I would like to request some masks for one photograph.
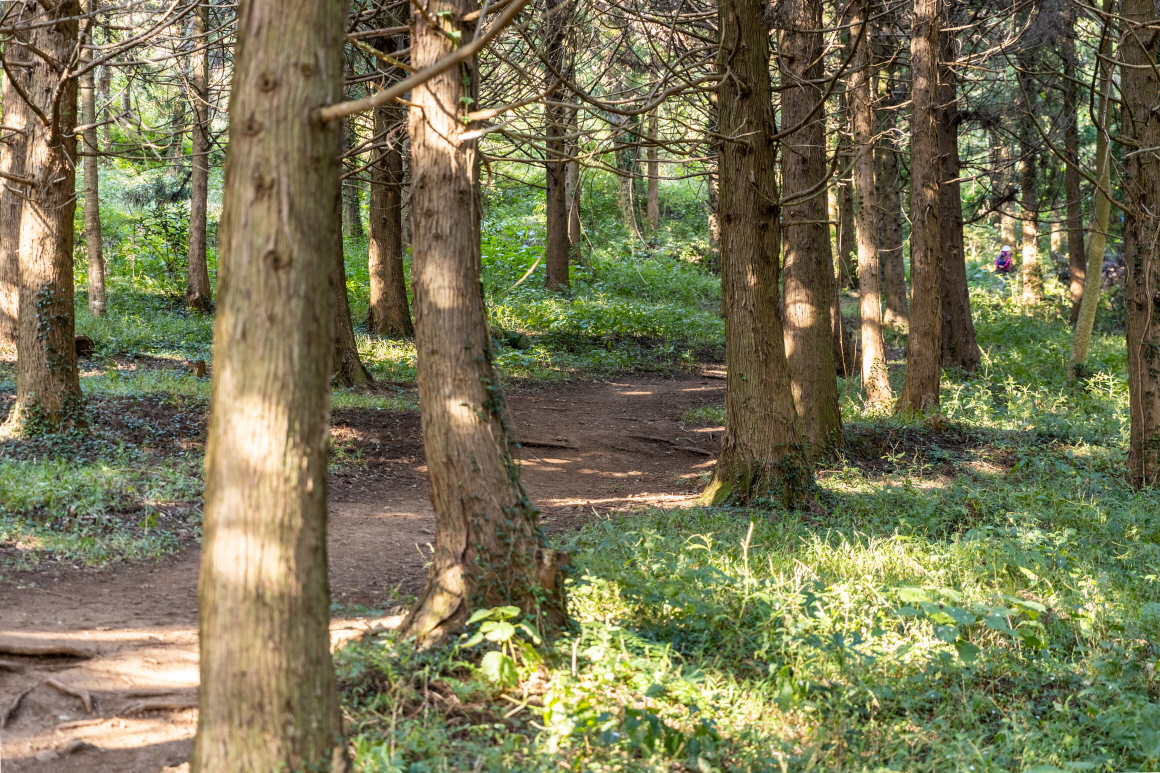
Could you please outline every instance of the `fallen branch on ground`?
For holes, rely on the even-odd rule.
[[[4,661],[0,660],[0,670],[12,672],[21,672],[24,670],[24,666],[20,664],[8,661]]]
[[[674,449],[705,456],[712,457],[713,453],[701,448],[689,445],[680,445],[678,441],[674,441],[664,438],[655,436],[635,435],[630,435],[631,438],[662,443],[672,446]]]
[[[84,705],[86,713],[92,713],[93,709],[93,702],[90,692],[82,688],[69,686],[52,678],[47,678],[44,683],[52,687],[62,693],[80,699]]]
[[[29,687],[19,694],[2,714],[0,714],[0,728],[6,727],[9,721],[15,714],[19,708],[25,696],[31,692],[33,688]]]
[[[73,657],[83,659],[92,659],[96,654],[89,650],[69,645],[27,645],[0,643],[0,654],[34,657],[50,657],[54,656]]]
[[[550,441],[516,440],[519,445],[527,447],[550,448],[577,450],[577,447],[569,444]]]
[[[198,704],[197,699],[187,699],[185,700],[144,700],[126,709],[122,714],[127,716],[129,715],[151,711],[172,710],[183,710],[193,708],[197,708]]]

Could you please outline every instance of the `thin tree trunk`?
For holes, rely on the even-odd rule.
[[[342,225],[344,238],[363,238],[365,234],[362,221],[361,188],[358,179],[353,177],[344,181],[342,188]],[[343,131],[343,154],[361,144],[356,132],[353,122],[345,120]],[[361,166],[358,162],[358,156],[354,156],[347,160],[347,165],[353,167]]]
[[[768,499],[796,507],[813,484],[802,457],[779,308],[779,223],[776,150],[771,137],[775,132],[771,98],[769,42],[762,0],[721,0],[718,5],[719,35],[718,70],[731,72],[718,86],[720,135],[746,139],[720,144],[718,159],[720,179],[721,268],[728,371],[725,436],[713,476],[702,501],[713,504],[728,502],[741,504]]]
[[[1140,150],[1127,156],[1123,179],[1125,202],[1124,240],[1126,273],[1125,295],[1127,299],[1130,412],[1129,482],[1136,487],[1151,487],[1160,483],[1160,213],[1160,118],[1154,110],[1160,98],[1160,77],[1155,73],[1160,40],[1156,30],[1160,18],[1153,0],[1123,0],[1122,12],[1129,31],[1123,36],[1121,82],[1123,131]]]
[[[896,411],[934,413],[939,409],[941,370],[941,209],[940,184],[942,172],[939,137],[938,80],[939,38],[941,24],[939,0],[914,0],[913,25],[911,44],[912,88],[911,193],[911,232],[912,292],[906,378]]]
[[[839,181],[835,191],[837,208],[837,223],[838,274],[841,285],[848,289],[859,289],[859,278],[857,274],[857,237],[854,213],[853,177],[847,177]],[[854,152],[851,140],[843,133],[840,143],[839,152],[844,159],[852,158]],[[847,103],[847,116],[849,112]]]
[[[329,277],[339,235],[336,203],[340,195],[339,126],[309,119],[312,112],[341,98],[343,34],[346,18],[343,0],[243,0],[239,9],[234,81],[221,232],[221,291],[215,324],[213,393],[206,457],[205,523],[199,593],[200,686],[198,727],[191,773],[240,773],[281,770],[348,771],[337,688],[329,647],[329,595],[327,571],[327,456],[332,346]]]
[[[413,284],[416,314],[417,378],[428,475],[436,518],[435,548],[426,586],[401,630],[422,640],[443,636],[463,625],[474,607],[517,606],[549,632],[565,623],[566,611],[557,554],[548,548],[534,508],[524,491],[511,455],[510,433],[504,418],[503,392],[494,369],[480,281],[480,209],[477,142],[462,136],[473,128],[462,120],[464,97],[474,98],[478,74],[474,60],[436,76],[412,92],[409,124],[412,147]],[[445,30],[430,27],[427,19],[440,19],[465,40],[474,32],[460,21],[474,6],[473,0],[430,0],[424,12],[412,14],[412,65],[420,70],[452,52],[455,44]]]
[[[962,210],[961,185],[958,181],[961,169],[958,145],[959,114],[958,107],[957,76],[952,66],[956,58],[955,33],[943,31],[941,35],[942,45],[939,92],[939,103],[942,116],[939,122],[942,163],[941,206],[941,224],[940,231],[942,250],[941,315],[942,365],[972,373],[979,367],[981,359],[971,312],[967,274]]]
[[[25,177],[25,157],[28,138],[26,123],[28,116],[24,103],[11,77],[5,76],[3,80],[3,115],[2,148],[0,152],[0,171],[5,177],[0,179],[0,345],[8,349],[17,345],[20,295],[20,274],[19,251],[20,227],[24,198],[30,189],[13,181]],[[12,73],[26,73],[24,65],[30,61],[30,53],[13,38],[5,43],[4,55]],[[13,24],[20,24],[25,17],[18,11],[10,17]]]
[[[879,48],[879,57],[887,62],[881,70],[879,97],[885,109],[877,111],[876,121],[881,143],[877,150],[877,180],[879,196],[879,264],[885,304],[883,320],[886,325],[896,330],[904,331],[908,330],[908,305],[903,242],[903,182],[899,159],[900,151],[897,134],[899,96],[895,87],[897,66],[894,46],[884,51]]]
[[[550,290],[563,290],[569,286],[570,276],[571,251],[568,237],[569,219],[569,204],[566,177],[568,163],[567,159],[568,107],[558,103],[566,102],[557,95],[552,103],[545,106],[545,131],[546,243],[545,247],[546,287]],[[566,31],[570,21],[570,0],[548,0],[543,47],[546,60],[556,73],[567,73],[570,57],[567,48]],[[551,82],[556,81],[556,75],[549,71],[546,78]]]
[[[854,162],[853,172],[858,263],[862,365],[862,382],[867,402],[874,406],[888,405],[893,398],[887,367],[888,362],[883,331],[879,276],[878,220],[879,206],[875,174],[874,143],[874,116],[868,3],[864,0],[856,0],[850,9],[851,37],[857,47],[853,60],[847,99],[852,122]]]
[[[332,294],[331,307],[333,318],[332,326],[334,343],[334,381],[337,386],[345,388],[364,388],[375,382],[361,361],[354,332],[347,287],[344,248],[344,240],[340,238],[335,243],[329,280]],[[334,203],[337,230],[341,234],[343,197],[339,196]]]
[[[369,326],[375,334],[393,337],[412,337],[414,333],[409,307],[404,268],[402,209],[403,171],[402,154],[404,112],[396,106],[379,107],[375,112],[375,137],[386,137],[387,147],[380,152],[378,162],[371,167],[371,186],[369,216],[369,242],[368,246],[370,287]]]
[[[203,2],[199,4],[193,16],[194,50],[190,58],[190,95],[193,115],[191,169],[191,192],[188,255],[188,279],[185,303],[188,308],[202,312],[209,312],[213,307],[212,290],[208,270],[207,247],[207,212],[208,206],[210,138],[209,133],[209,70],[206,46],[209,27],[209,5]]]
[[[578,161],[571,161],[567,163],[565,180],[566,196],[569,203],[568,218],[568,242],[573,255],[578,256],[582,238],[581,207],[582,196],[580,172],[580,167]],[[573,154],[577,148],[573,144],[569,152]],[[572,125],[569,130],[574,132],[576,127]]]
[[[1079,152],[1078,109],[1077,88],[1074,82],[1076,67],[1074,43],[1069,43],[1064,53],[1064,80],[1063,84],[1065,121],[1064,134],[1064,144],[1066,161],[1065,180],[1066,211],[1070,285],[1070,295],[1072,302],[1070,321],[1074,326],[1078,321],[1084,290],[1086,271],[1086,259],[1082,218],[1081,179],[1079,164]],[[1074,29],[1074,15],[1070,22]]]
[[[650,113],[648,121],[648,136],[650,143],[646,151],[646,174],[647,178],[646,221],[650,232],[656,232],[660,227],[659,176],[659,149],[656,144],[659,134],[659,108]]]
[[[1087,241],[1087,263],[1085,275],[1085,285],[1074,333],[1068,366],[1068,378],[1072,381],[1085,379],[1087,375],[1086,365],[1100,293],[1104,255],[1111,211],[1111,201],[1107,194],[1111,191],[1111,162],[1108,130],[1111,110],[1109,100],[1103,96],[1098,96],[1097,135],[1095,155],[1096,162],[1095,179],[1099,182],[1093,193],[1094,199],[1090,232]],[[1101,62],[1096,65],[1104,70],[1100,82],[1100,94],[1109,95],[1112,84],[1112,70],[1104,61],[1112,56],[1113,51],[1110,34],[1106,34],[1100,46]],[[1113,9],[1115,0],[1104,0],[1105,15]]]
[[[1022,226],[1022,253],[1021,257],[1022,291],[1022,302],[1027,305],[1037,305],[1044,301],[1044,288],[1038,244],[1039,227],[1038,176],[1039,155],[1036,145],[1036,133],[1034,127],[1035,95],[1039,86],[1029,72],[1035,65],[1030,56],[1020,57],[1020,70],[1018,78],[1023,96],[1021,102],[1019,137],[1020,145],[1020,214]]]
[[[95,73],[91,69],[80,78],[81,122],[87,127],[81,134],[83,145],[84,208],[88,279],[88,310],[94,316],[104,316],[106,307],[105,268],[103,252],[103,238],[101,230],[98,144]],[[87,0],[85,11],[99,10],[99,0]],[[86,53],[81,56],[84,63],[91,61],[91,56]]]
[[[66,67],[78,44],[80,4],[77,0],[66,0],[48,8],[42,6],[30,12],[32,22],[40,24],[27,32],[28,50],[34,54],[22,80],[32,104],[26,108],[27,145],[25,173],[32,181],[21,214],[19,242],[20,289],[17,352],[17,397],[9,422],[26,433],[49,432],[85,424],[74,343],[74,277],[73,272],[76,156],[77,78],[63,78],[58,67]]]

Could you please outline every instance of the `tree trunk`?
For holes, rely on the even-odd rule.
[[[826,95],[821,85],[808,82],[822,79],[822,17],[820,0],[788,0],[779,4],[779,66],[783,91],[781,95],[782,123],[786,126],[805,125],[785,138],[781,160],[784,198],[807,197],[784,207],[784,261],[783,272],[784,294],[785,348],[804,451],[811,460],[825,456],[841,444],[841,416],[834,361],[831,307],[835,280],[831,253],[828,244],[827,205],[823,185],[827,172],[824,111],[816,108]]]
[[[621,127],[616,141],[623,146],[616,153],[617,167],[620,173],[617,177],[618,183],[618,203],[623,224],[630,237],[638,232],[633,191],[635,182],[638,153],[638,137],[633,127],[635,118],[618,116],[616,119]]]
[[[1039,155],[1036,146],[1036,132],[1034,125],[1035,95],[1039,86],[1029,71],[1036,65],[1029,55],[1019,58],[1019,80],[1022,94],[1021,101],[1019,137],[1020,145],[1020,214],[1022,225],[1022,253],[1021,257],[1022,291],[1022,302],[1027,305],[1037,305],[1044,301],[1044,288],[1038,247],[1039,225],[1038,181],[1037,176]]]
[[[1124,239],[1126,274],[1125,295],[1127,300],[1130,410],[1129,482],[1138,487],[1160,484],[1160,213],[1160,118],[1154,109],[1160,98],[1160,79],[1155,72],[1160,41],[1156,28],[1160,18],[1153,0],[1123,0],[1122,13],[1130,30],[1123,36],[1121,82],[1123,131],[1139,150],[1127,156],[1123,180],[1125,199]]]
[[[24,198],[30,189],[11,180],[25,177],[25,158],[28,136],[26,123],[29,117],[23,101],[10,76],[3,77],[3,113],[2,148],[0,152],[0,170],[6,177],[0,179],[0,346],[11,348],[17,345],[20,293],[20,274],[19,251],[20,227]],[[13,38],[5,43],[4,54],[12,72],[17,74],[26,72],[24,64],[30,61],[30,53]],[[20,24],[25,17],[17,11],[10,17],[13,24]]]
[[[91,69],[81,77],[80,88],[81,110],[81,123],[87,127],[81,134],[84,155],[83,162],[85,231],[88,275],[88,310],[94,316],[104,316],[106,307],[105,268],[103,253],[103,238],[101,230],[98,143],[95,72]],[[85,11],[99,10],[99,0],[87,0]],[[80,62],[87,64],[92,56],[84,52]]]
[[[371,168],[371,186],[369,216],[369,242],[368,246],[370,287],[369,326],[375,334],[393,337],[412,337],[414,333],[409,307],[405,278],[402,221],[403,161],[402,153],[404,113],[399,107],[387,106],[375,110],[375,136],[389,145],[380,152],[378,161]]]
[[[412,148],[413,283],[416,313],[417,379],[428,475],[436,518],[435,548],[426,586],[401,630],[420,639],[439,638],[462,626],[474,608],[517,605],[543,629],[551,631],[565,624],[566,612],[557,554],[548,548],[534,507],[524,492],[511,453],[510,432],[504,419],[503,393],[494,369],[480,281],[480,210],[477,142],[462,136],[472,128],[462,120],[464,97],[474,98],[478,72],[474,60],[436,76],[413,91],[409,123]],[[446,31],[429,26],[427,19],[444,19],[448,28],[468,40],[474,31],[459,20],[475,6],[472,0],[430,0],[424,13],[412,14],[412,65],[420,70],[452,52],[454,43]]]
[[[913,25],[911,45],[912,87],[911,194],[911,234],[912,292],[906,378],[896,411],[934,413],[939,409],[941,370],[941,208],[940,185],[942,166],[940,157],[938,87],[939,36],[941,24],[939,0],[914,0]]]
[[[327,467],[332,339],[328,280],[339,237],[336,207],[339,194],[339,125],[310,119],[311,112],[341,99],[345,7],[343,0],[243,0],[239,10],[221,234],[221,290],[215,324],[213,393],[206,457],[205,523],[199,593],[200,686],[198,727],[191,773],[240,773],[281,770],[348,771],[337,687],[330,654],[327,561]]]
[[[712,480],[702,497],[708,504],[738,503],[772,500],[786,506],[798,506],[813,484],[802,456],[779,309],[779,224],[776,149],[771,137],[775,132],[769,77],[770,55],[763,0],[721,0],[718,5],[719,25],[718,70],[732,74],[718,85],[720,134],[731,139],[720,144],[718,159],[720,184],[721,267],[728,373],[726,401],[726,431]]]
[[[362,221],[361,192],[358,179],[352,177],[344,181],[342,187],[342,233],[345,238],[363,238],[365,234]],[[353,124],[350,120],[345,120],[343,126],[343,144],[342,148],[344,153],[358,146],[360,141]],[[359,167],[358,156],[354,156],[346,160],[348,166]]]
[[[883,318],[886,325],[896,330],[904,331],[908,330],[908,305],[903,242],[903,193],[904,185],[899,160],[900,151],[897,135],[897,107],[900,100],[895,89],[897,62],[896,52],[892,49],[882,53],[881,58],[887,62],[882,71],[880,98],[885,108],[877,113],[878,132],[882,139],[877,152],[877,180],[879,195],[879,263],[885,303]]]
[[[940,231],[942,250],[941,314],[942,366],[958,368],[969,373],[976,371],[981,361],[971,311],[966,269],[965,242],[964,238],[960,176],[961,167],[958,146],[958,132],[960,121],[958,109],[957,76],[953,68],[956,53],[954,33],[945,31],[941,33],[942,47],[939,90],[939,103],[942,116],[939,122],[942,161],[941,208],[941,224]]]
[[[853,181],[851,176],[840,180],[835,189],[837,209],[837,228],[838,270],[839,281],[844,288],[857,290],[859,286],[859,278],[857,274],[857,237],[854,216]],[[852,158],[854,152],[851,140],[843,133],[840,144],[839,152],[845,159]]]
[[[646,220],[650,232],[656,232],[660,227],[659,176],[659,149],[656,144],[659,134],[659,107],[650,113],[648,121],[648,136],[650,143],[646,151],[646,173],[647,179]]]
[[[344,248],[344,240],[340,238],[335,242],[329,279],[332,294],[331,307],[333,318],[332,328],[335,354],[333,362],[335,386],[345,388],[364,388],[375,382],[361,361],[354,332],[347,288]],[[343,221],[342,216],[343,201],[341,195],[333,203],[337,231],[341,233]]]
[[[1075,50],[1074,43],[1069,43],[1063,55],[1064,63],[1064,145],[1066,161],[1065,181],[1067,235],[1067,246],[1069,261],[1070,293],[1072,304],[1070,319],[1073,326],[1078,322],[1084,290],[1086,271],[1086,259],[1082,218],[1081,177],[1079,166],[1079,151],[1078,110],[1077,87],[1074,81],[1076,70]],[[1074,15],[1070,22],[1074,29]]]
[[[883,331],[879,276],[878,217],[880,211],[875,176],[874,141],[874,116],[871,62],[871,41],[866,0],[856,0],[850,9],[851,39],[857,47],[852,64],[847,97],[853,133],[854,168],[853,173],[858,263],[862,365],[862,382],[867,402],[874,406],[888,405],[893,398],[887,367],[888,362]]]
[[[75,0],[66,0],[46,9],[42,6],[30,11],[31,21],[41,24],[28,31],[27,43],[31,64],[21,81],[32,104],[25,108],[28,133],[25,173],[32,181],[21,214],[19,241],[20,290],[17,353],[17,397],[9,422],[26,433],[52,432],[85,424],[74,343],[74,282],[73,273],[76,149],[77,79],[64,77],[58,67],[67,67],[78,44],[80,4]]]
[[[571,161],[567,163],[565,180],[566,196],[569,203],[568,216],[568,242],[573,254],[578,256],[582,238],[581,207],[582,182],[580,176],[580,167],[578,161]],[[571,147],[571,152],[575,153],[576,147],[573,143]],[[571,125],[570,130],[575,131],[575,125]]]
[[[1085,272],[1085,285],[1074,333],[1068,366],[1069,381],[1081,380],[1087,377],[1086,364],[1101,288],[1103,262],[1111,211],[1111,201],[1108,195],[1111,190],[1111,166],[1109,133],[1111,102],[1104,96],[1099,96],[1096,133],[1097,137],[1095,156],[1095,178],[1098,183],[1093,193],[1094,198],[1091,229],[1087,241],[1087,264]],[[1112,85],[1112,69],[1106,62],[1113,54],[1110,33],[1102,37],[1098,67],[1104,68],[1100,79],[1100,94],[1109,95]],[[1116,0],[1104,0],[1105,17],[1110,14]]]
[[[194,50],[190,58],[190,97],[193,115],[191,169],[191,192],[188,255],[188,281],[185,303],[188,308],[202,312],[210,312],[213,304],[207,257],[207,216],[209,183],[210,119],[209,67],[206,47],[209,30],[209,4],[204,2],[199,4],[193,16],[194,36]]]

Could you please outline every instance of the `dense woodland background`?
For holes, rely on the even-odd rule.
[[[2,6],[3,115],[0,155],[0,398],[9,414],[0,445],[0,583],[67,568],[106,573],[202,547],[200,716],[191,769],[518,770],[1145,770],[1160,766],[1160,504],[1155,489],[1160,471],[1160,6],[1141,0],[717,0],[427,0],[239,0],[6,0]],[[723,404],[671,407],[683,431],[703,430],[713,449],[676,507],[611,508],[547,530],[520,482],[520,456],[502,394],[637,377],[728,379]],[[423,591],[386,588],[371,608],[331,604],[326,583],[327,479],[366,470],[368,449],[331,430],[331,413],[419,415],[436,524]],[[329,617],[382,617],[395,622],[328,655]],[[994,270],[1002,246],[1013,248],[1014,271]]]

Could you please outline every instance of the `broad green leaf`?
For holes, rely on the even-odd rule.
[[[514,686],[518,681],[518,675],[514,661],[506,655],[498,651],[493,651],[486,654],[481,661],[481,671],[488,680],[498,685],[505,687]]]

